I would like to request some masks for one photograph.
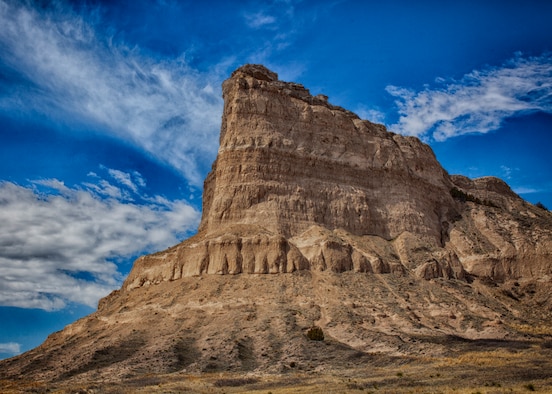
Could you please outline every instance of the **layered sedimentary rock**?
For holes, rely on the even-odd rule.
[[[248,65],[235,71],[223,85],[224,107],[218,156],[205,182],[203,201],[203,215],[198,235],[167,251],[139,259],[124,286],[129,289],[147,284],[201,274],[236,274],[283,273],[301,270],[413,273],[427,279],[438,277],[466,279],[469,274],[501,279],[550,273],[551,234],[547,215],[519,198],[503,181],[495,178],[484,178],[473,181],[463,177],[450,177],[437,160],[430,147],[416,138],[397,135],[342,108],[330,104],[325,96],[313,96],[300,84],[279,81],[277,75],[262,66]],[[520,226],[524,219],[540,218],[544,220],[528,227]]]

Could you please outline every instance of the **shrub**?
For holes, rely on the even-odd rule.
[[[535,206],[541,209],[548,211],[548,209],[544,204],[543,205],[540,201],[536,203]]]
[[[456,199],[462,202],[470,201],[480,205],[484,203],[478,198],[468,193],[463,192],[462,190],[458,189],[454,186],[450,191],[451,196]]]
[[[450,193],[453,198],[458,200],[464,202],[468,199],[467,198],[468,195],[464,192],[455,187],[453,187],[450,191]]]
[[[324,339],[324,335],[323,331],[320,327],[316,326],[314,326],[307,331],[307,335],[308,339],[318,341],[323,341]]]
[[[467,201],[472,202],[479,205],[483,205],[491,207],[498,208],[498,206],[490,200],[482,200],[478,198],[455,187],[453,187],[450,191],[451,196],[455,199],[461,202],[465,202]]]

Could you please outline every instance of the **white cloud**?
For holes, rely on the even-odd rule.
[[[250,28],[254,28],[256,29],[270,25],[272,25],[276,22],[276,18],[272,15],[268,15],[262,12],[252,13],[254,14],[248,13],[244,14],[244,16],[246,23]]]
[[[505,179],[512,179],[512,172],[518,169],[513,169],[507,166],[503,165],[501,165],[500,168],[502,171],[502,177]]]
[[[139,173],[135,171],[131,174],[132,173],[127,173],[119,170],[113,169],[108,169],[108,174],[120,184],[126,187],[135,193],[138,193],[138,189],[145,186],[145,181]],[[132,179],[135,178],[135,180]]]
[[[190,68],[184,59],[161,60],[144,55],[139,48],[129,48],[96,31],[94,25],[81,16],[59,7],[39,12],[24,3],[0,1],[0,62],[18,74],[16,92],[10,87],[9,92],[0,95],[0,106],[4,111],[37,112],[64,122],[85,122],[137,145],[158,159],[171,165],[183,173],[192,184],[201,185],[203,178],[202,171],[209,167],[216,154],[222,107],[220,92],[212,87],[221,84],[220,67],[215,66],[212,73],[204,74]]]
[[[367,107],[361,104],[354,112],[361,118],[369,121],[373,123],[377,123],[381,124],[385,123],[386,114],[381,111],[377,109]]]
[[[163,249],[178,242],[198,225],[200,213],[184,201],[171,201],[157,195],[140,204],[122,201],[123,192],[115,193],[116,187],[110,184],[107,188],[104,180],[98,178],[96,183],[90,183],[71,189],[58,180],[46,180],[34,182],[37,187],[24,187],[8,182],[0,182],[0,265],[2,272],[0,279],[0,305],[49,310],[61,309],[69,302],[84,304],[95,307],[99,298],[121,285],[122,277],[115,263],[141,253]]]
[[[21,345],[18,343],[12,342],[9,342],[5,343],[0,343],[0,354],[2,353],[6,354],[17,355],[21,353]]]
[[[403,88],[390,86],[386,90],[397,99],[400,117],[396,124],[389,126],[392,130],[408,135],[413,135],[424,138],[431,138],[440,141],[459,135],[471,133],[484,133],[498,129],[506,118],[513,116],[536,111],[552,112],[552,53],[547,53],[537,57],[525,58],[520,54],[500,67],[489,68],[481,71],[474,71],[466,75],[459,81],[452,81],[447,84],[442,78],[436,81],[443,87],[433,89],[427,88],[418,92]]]
[[[513,189],[513,191],[517,194],[529,194],[538,193],[539,191],[540,190],[530,187],[521,186]]]
[[[102,179],[97,184],[89,183],[90,182],[83,183],[83,186],[93,191],[97,194],[105,198],[112,198],[114,199],[131,201],[132,199],[129,193],[111,184],[107,181]]]
[[[113,169],[109,169],[108,171],[109,173],[116,181],[132,190],[135,194],[138,190],[138,188],[134,183],[131,178],[131,174],[119,170]]]
[[[294,2],[286,0],[281,1],[277,0],[268,4],[257,5],[257,12],[245,11],[241,13],[247,27],[256,30],[256,38],[254,47],[248,47],[247,54],[243,57],[247,63],[256,63],[263,64],[269,68],[278,71],[279,76],[282,80],[293,81],[304,72],[305,64],[301,61],[282,61],[280,53],[291,45],[295,40],[297,36],[307,25],[311,24],[319,10],[328,6],[324,4],[310,4],[308,13],[296,13]]]

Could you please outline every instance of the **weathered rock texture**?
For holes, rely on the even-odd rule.
[[[153,373],[204,371],[272,371],[349,368],[351,363],[369,366],[382,360],[374,356],[405,357],[448,354],[472,340],[491,339],[514,345],[525,341],[550,339],[552,255],[552,214],[523,201],[501,180],[494,178],[469,179],[461,176],[449,176],[436,159],[431,149],[416,138],[397,135],[344,109],[330,104],[325,96],[313,96],[301,85],[279,81],[276,74],[261,66],[249,65],[237,69],[223,85],[224,105],[219,154],[205,182],[202,219],[198,234],[170,249],[138,259],[122,288],[101,301],[97,312],[56,333],[37,349],[0,364],[0,379],[23,375],[32,379],[115,379]],[[324,344],[309,340],[305,334],[315,324],[324,331]]]
[[[549,214],[523,201],[501,179],[484,178],[473,181],[463,177],[450,177],[437,161],[431,149],[416,138],[397,135],[346,110],[329,104],[325,97],[313,96],[302,85],[279,81],[276,74],[261,66],[249,65],[239,69],[223,84],[224,110],[218,156],[205,182],[202,221],[197,235],[169,250],[139,259],[124,286],[128,290],[147,284],[204,274],[283,273],[301,270],[412,273],[426,279],[439,277],[465,279],[470,275],[500,280],[551,274],[552,237]]]

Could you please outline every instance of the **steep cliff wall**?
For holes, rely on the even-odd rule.
[[[202,221],[197,235],[166,251],[139,259],[124,286],[129,289],[147,284],[201,274],[279,273],[307,270],[347,271],[402,274],[410,272],[427,279],[438,277],[469,279],[469,275],[484,276],[499,280],[550,273],[551,228],[550,215],[524,202],[501,179],[484,178],[473,181],[464,177],[450,177],[438,162],[430,147],[416,138],[397,135],[342,108],[330,104],[324,96],[313,96],[302,85],[279,81],[276,74],[262,66],[246,65],[235,71],[223,85],[224,107],[218,156],[205,182]],[[541,218],[529,226],[522,224],[532,218]]]
[[[211,175],[207,179],[205,201],[204,215],[200,229],[209,232],[231,224],[253,224],[262,226],[271,232],[290,237],[298,235],[314,224],[330,229],[343,229],[355,235],[375,235],[390,240],[406,230],[440,239],[441,222],[447,220],[452,202],[449,192],[451,183],[429,147],[415,138],[405,137],[387,132],[384,127],[360,119],[352,113],[313,96],[301,85],[278,81],[274,73],[257,66],[246,66],[239,69],[223,84],[224,106],[219,153]]]

